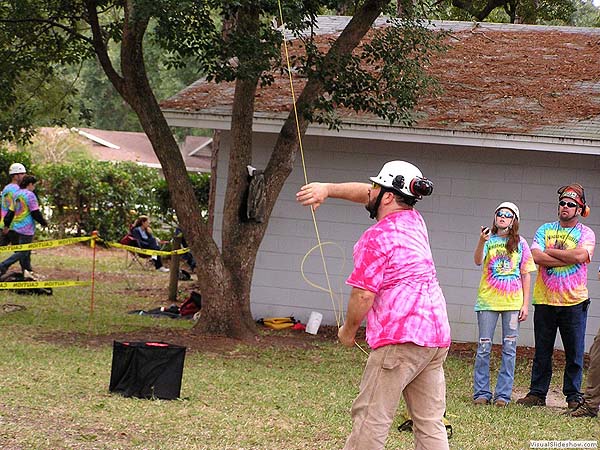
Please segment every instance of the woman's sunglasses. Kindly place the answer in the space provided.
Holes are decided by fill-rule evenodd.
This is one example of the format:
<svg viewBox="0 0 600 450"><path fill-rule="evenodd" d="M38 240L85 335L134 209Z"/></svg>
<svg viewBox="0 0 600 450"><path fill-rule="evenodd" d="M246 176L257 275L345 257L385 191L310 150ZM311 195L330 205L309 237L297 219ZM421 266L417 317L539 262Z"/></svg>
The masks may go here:
<svg viewBox="0 0 600 450"><path fill-rule="evenodd" d="M496 213L496 217L505 218L506 218L510 219L514 217L514 214L510 212L499 211Z"/></svg>
<svg viewBox="0 0 600 450"><path fill-rule="evenodd" d="M578 204L574 202L570 202L562 201L563 200L559 201L559 205L562 207L567 206L570 208L574 208L578 206Z"/></svg>

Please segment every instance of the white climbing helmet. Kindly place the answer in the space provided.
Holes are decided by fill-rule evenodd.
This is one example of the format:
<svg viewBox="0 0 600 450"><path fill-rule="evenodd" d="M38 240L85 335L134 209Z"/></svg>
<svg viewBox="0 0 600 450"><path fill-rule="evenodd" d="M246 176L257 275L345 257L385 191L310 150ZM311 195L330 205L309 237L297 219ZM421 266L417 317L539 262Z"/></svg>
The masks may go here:
<svg viewBox="0 0 600 450"><path fill-rule="evenodd" d="M26 169L24 165L20 163L13 163L9 168L9 175L21 174L25 174L26 173Z"/></svg>
<svg viewBox="0 0 600 450"><path fill-rule="evenodd" d="M421 172L417 167L410 163L405 161L390 161L383 166L378 175L374 177L370 177L371 181L379 185L397 192L404 195L418 199L432 194L433 188L433 183L429 180L423 177Z"/></svg>
<svg viewBox="0 0 600 450"><path fill-rule="evenodd" d="M495 210L494 214L498 212L499 210L504 208L510 210L514 213L517 220L520 221L520 213L519 209L514 203L510 202L502 202Z"/></svg>

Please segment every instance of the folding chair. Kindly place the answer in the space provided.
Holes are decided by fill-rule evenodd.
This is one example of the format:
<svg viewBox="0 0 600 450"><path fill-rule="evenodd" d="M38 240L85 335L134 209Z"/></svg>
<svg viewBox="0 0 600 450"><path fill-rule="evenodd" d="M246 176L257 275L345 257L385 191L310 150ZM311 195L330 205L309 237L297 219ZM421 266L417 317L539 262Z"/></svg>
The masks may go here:
<svg viewBox="0 0 600 450"><path fill-rule="evenodd" d="M137 263L143 270L155 270L154 259L149 255L148 255L131 251L126 251L126 263L125 265L126 269L129 269ZM119 241L121 244L134 247L138 247L138 242L131 234L127 234ZM165 248L170 241L157 241L160 245L160 250L165 250ZM168 258L163 257L163 264Z"/></svg>
<svg viewBox="0 0 600 450"><path fill-rule="evenodd" d="M138 253L127 251L126 254L126 261L125 265L126 269L130 269L137 265L143 270L154 270L154 263L150 256Z"/></svg>
<svg viewBox="0 0 600 450"><path fill-rule="evenodd" d="M137 264L140 268L144 270L148 270L153 269L153 262L150 256L143 254L130 251L125 251L125 268L130 269ZM132 235L128 233L118 242L124 245L138 247L138 242Z"/></svg>

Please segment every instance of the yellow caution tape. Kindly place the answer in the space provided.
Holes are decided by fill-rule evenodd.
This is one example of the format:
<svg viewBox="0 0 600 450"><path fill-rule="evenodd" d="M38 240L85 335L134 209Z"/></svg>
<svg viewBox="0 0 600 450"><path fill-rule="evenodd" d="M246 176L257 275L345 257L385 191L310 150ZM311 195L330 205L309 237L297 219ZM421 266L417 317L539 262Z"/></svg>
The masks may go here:
<svg viewBox="0 0 600 450"><path fill-rule="evenodd" d="M124 249L131 252L143 254L151 256L157 255L166 256L177 254L185 254L191 250L188 248L183 248L171 251L154 250L148 249L144 249L137 247L124 245L119 243L105 242L105 244L111 247L120 248Z"/></svg>
<svg viewBox="0 0 600 450"><path fill-rule="evenodd" d="M85 237L67 238L63 239L34 242L36 243L4 246L0 247L0 253L7 252L15 252L58 247L82 242L91 241L92 246L97 241L104 242L107 246L124 249L128 251L152 256L157 255L167 256L177 254L181 255L190 251L190 248L183 248L171 251L167 251L144 249L138 247L128 246L114 242L107 242L96 236L87 236ZM91 285L91 281L29 281L7 282L0 282L0 290L9 289L53 288L58 287L84 286Z"/></svg>
<svg viewBox="0 0 600 450"><path fill-rule="evenodd" d="M92 284L88 281L62 281L58 280L56 281L31 281L9 282L0 282L0 289L19 289L42 288L66 287L73 286L83 286Z"/></svg>
<svg viewBox="0 0 600 450"><path fill-rule="evenodd" d="M96 236L87 236L85 237L67 238L63 239L34 242L36 243L4 246L0 247L0 253L9 252L27 251L41 249L51 248L89 241L94 245L96 241L104 242L107 246L124 249L128 251L152 256L155 255L163 255L165 256L177 254L181 255L190 251L190 248L183 248L171 251L167 251L144 249L138 247L128 246L119 243L111 242L107 242ZM6 282L0 282L0 290L15 289L50 288L61 287L84 286L92 285L90 281L78 281L57 280L53 281L28 281Z"/></svg>
<svg viewBox="0 0 600 450"><path fill-rule="evenodd" d="M133 252L151 256L156 255L167 256L177 254L181 255L189 252L190 248L184 248L168 251L146 249L138 248L140 247L129 246L114 242L108 242L93 236L85 236L87 237L68 238L56 240L43 241L27 244L11 245L0 247L0 253L5 252L15 252L58 247L88 241L92 241L92 245L96 241L104 242L107 246L124 249Z"/></svg>
<svg viewBox="0 0 600 450"><path fill-rule="evenodd" d="M51 248L56 247L68 245L76 243L88 241L94 239L91 237L79 237L77 238L68 238L56 240L43 241L27 244L12 245L0 247L0 252L13 252L30 250Z"/></svg>

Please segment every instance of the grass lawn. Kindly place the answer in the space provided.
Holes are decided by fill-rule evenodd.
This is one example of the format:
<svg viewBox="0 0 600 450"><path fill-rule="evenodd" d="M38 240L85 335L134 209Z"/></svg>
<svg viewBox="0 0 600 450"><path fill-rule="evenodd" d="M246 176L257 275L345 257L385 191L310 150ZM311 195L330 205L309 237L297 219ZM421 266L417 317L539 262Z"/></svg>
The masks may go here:
<svg viewBox="0 0 600 450"><path fill-rule="evenodd" d="M252 346L221 338L214 339L196 335L190 321L152 318L125 314L130 310L165 306L168 274L126 268L123 252L100 250L98 257L94 312L90 315L90 288L56 288L50 297L23 296L0 290L0 305L15 304L24 306L25 310L3 313L0 307L0 449L341 449L350 428L349 410L356 393L366 358L360 350L343 348L330 337L289 331L263 333ZM471 406L472 354L452 352L446 363L448 415L455 433L450 442L451 449L529 449L531 440L600 440L600 420L561 417L562 407L526 409L512 404L506 409ZM183 376L182 399L171 401L126 398L108 393L113 339L159 339L188 346ZM84 245L34 252L33 267L51 279L87 279L91 268L91 252ZM397 422L391 430L386 449L412 449L412 434L396 431ZM531 361L521 356L517 363L516 388L525 390L529 381ZM557 369L551 389L560 392L562 373ZM186 282L180 285L182 298L192 289L194 283Z"/></svg>

